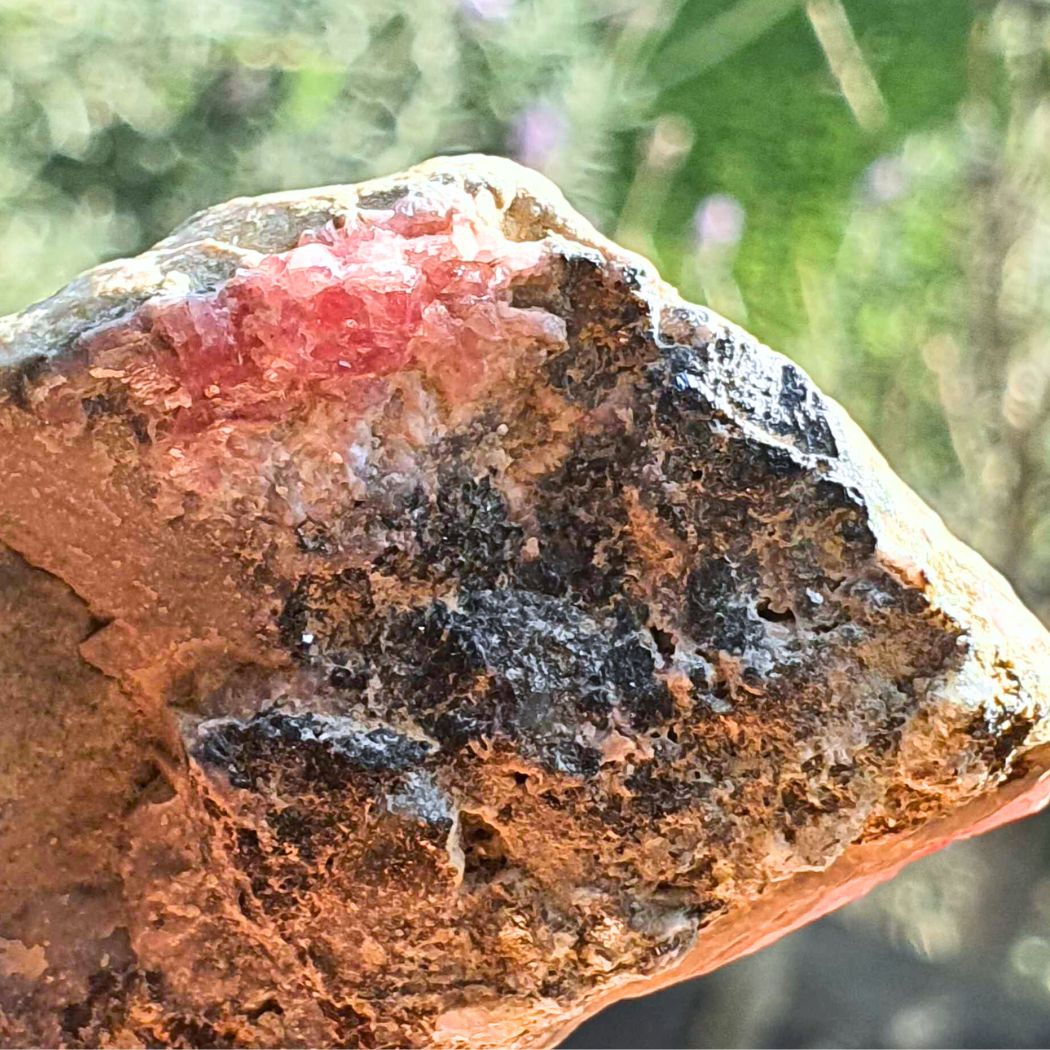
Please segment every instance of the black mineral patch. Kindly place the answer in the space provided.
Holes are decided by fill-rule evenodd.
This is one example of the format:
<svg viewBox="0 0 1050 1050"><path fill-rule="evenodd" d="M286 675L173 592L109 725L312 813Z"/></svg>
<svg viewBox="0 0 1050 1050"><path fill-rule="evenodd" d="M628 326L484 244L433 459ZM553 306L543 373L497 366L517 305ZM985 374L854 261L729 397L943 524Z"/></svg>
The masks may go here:
<svg viewBox="0 0 1050 1050"><path fill-rule="evenodd" d="M627 522L623 486L643 454L636 440L623 435L611 434L596 438L579 438L566 461L538 484L534 497L534 513L540 560L518 565L517 578L528 587L557 597L569 597L587 606L603 606L622 593L625 553L623 531Z"/></svg>
<svg viewBox="0 0 1050 1050"><path fill-rule="evenodd" d="M688 626L703 647L710 650L720 650L737 655L761 641L765 631L760 621L753 613L749 593L753 570L746 572L725 558L716 556L691 571L686 582L685 597Z"/></svg>
<svg viewBox="0 0 1050 1050"><path fill-rule="evenodd" d="M359 569L347 569L333 575L313 574L301 576L284 602L277 623L281 644L299 659L306 659L318 651L331 653L358 649L370 642L374 636L375 610L368 574Z"/></svg>
<svg viewBox="0 0 1050 1050"><path fill-rule="evenodd" d="M520 555L522 536L521 527L510 521L505 499L487 475L476 479L456 471L442 480L430 511L422 519L418 527L420 558L434 574L458 579L466 585L494 585L503 577L509 564Z"/></svg>
<svg viewBox="0 0 1050 1050"><path fill-rule="evenodd" d="M361 775L399 774L420 764L428 754L428 745L387 728L364 729L350 725L343 719L311 714L294 714L275 709L254 716L246 721L226 720L202 724L195 757L203 764L223 770L234 787L251 789L261 780L267 780L277 773L329 790L342 788Z"/></svg>
<svg viewBox="0 0 1050 1050"><path fill-rule="evenodd" d="M630 266L614 270L583 254L564 259L564 277L557 295L543 302L533 297L533 302L563 317L566 323L567 349L552 357L546 368L550 384L573 401L593 408L615 385L620 375L654 355L656 351L648 332L648 307L637 293L638 283L636 272Z"/></svg>
<svg viewBox="0 0 1050 1050"><path fill-rule="evenodd" d="M770 430L795 438L799 448L808 453L835 457L839 453L826 416L825 407L821 396L798 368L790 364L784 364L781 368L778 402L781 412L769 420Z"/></svg>
<svg viewBox="0 0 1050 1050"><path fill-rule="evenodd" d="M571 599L515 588L462 592L454 609L441 602L390 617L381 629L375 645L363 653L381 684L380 695L394 697L443 747L458 748L472 740L503 739L516 741L523 751L555 771L592 775L598 768L590 758L575 751L576 734L583 725L606 726L615 707L640 729L653 727L671 715L674 703L658 671L651 637L643 625L647 610L620 605L592 616ZM339 687L344 685L344 673L337 669Z"/></svg>

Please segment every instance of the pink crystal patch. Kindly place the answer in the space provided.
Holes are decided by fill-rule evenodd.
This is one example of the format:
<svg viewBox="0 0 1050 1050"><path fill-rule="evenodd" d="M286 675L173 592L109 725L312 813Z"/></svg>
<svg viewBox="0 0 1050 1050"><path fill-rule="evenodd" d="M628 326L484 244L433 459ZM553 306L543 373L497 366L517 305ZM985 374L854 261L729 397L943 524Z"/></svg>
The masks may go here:
<svg viewBox="0 0 1050 1050"><path fill-rule="evenodd" d="M460 191L450 191L440 200L403 199L387 211L357 213L344 223L302 235L298 246L238 271L219 291L153 307L152 330L175 354L180 381L193 403L189 410L198 424L216 419L269 417L285 410L296 392L308 386L337 396L345 380L409 369L423 371L447 399L466 399L502 368L515 342L551 343L565 338L561 321L543 311L510 306L510 283L537 271L543 263L543 247L536 243L508 241L493 216L480 216L476 201Z"/></svg>

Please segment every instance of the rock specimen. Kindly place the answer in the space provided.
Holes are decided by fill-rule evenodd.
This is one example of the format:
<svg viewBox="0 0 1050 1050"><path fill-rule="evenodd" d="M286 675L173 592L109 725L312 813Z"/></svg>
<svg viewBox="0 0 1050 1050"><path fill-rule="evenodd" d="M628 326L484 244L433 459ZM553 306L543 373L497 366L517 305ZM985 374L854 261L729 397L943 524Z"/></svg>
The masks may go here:
<svg viewBox="0 0 1050 1050"><path fill-rule="evenodd" d="M461 157L365 185L231 202L198 216L143 257L102 267L0 327L0 682L0 1037L6 1045L215 1046L546 1046L607 1001L712 968L859 894L921 852L1040 807L1048 791L1047 637L995 573L954 540L796 367L708 311L681 302L644 262L601 239L545 182L505 161Z"/></svg>

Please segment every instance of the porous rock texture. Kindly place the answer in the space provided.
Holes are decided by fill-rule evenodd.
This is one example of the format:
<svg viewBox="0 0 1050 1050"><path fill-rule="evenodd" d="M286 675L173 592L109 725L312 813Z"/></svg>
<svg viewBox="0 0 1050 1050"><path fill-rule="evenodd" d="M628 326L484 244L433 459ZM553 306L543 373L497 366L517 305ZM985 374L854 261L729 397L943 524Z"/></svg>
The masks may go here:
<svg viewBox="0 0 1050 1050"><path fill-rule="evenodd" d="M894 477L849 419L793 365L709 311L682 302L646 263L600 238L544 180L504 160L446 158L379 182L232 202L201 214L141 258L102 266L0 328L0 1037L7 1046L548 1046L600 1005L714 967L859 894L922 852L1042 806L1047 792L1047 636L1003 583Z"/></svg>

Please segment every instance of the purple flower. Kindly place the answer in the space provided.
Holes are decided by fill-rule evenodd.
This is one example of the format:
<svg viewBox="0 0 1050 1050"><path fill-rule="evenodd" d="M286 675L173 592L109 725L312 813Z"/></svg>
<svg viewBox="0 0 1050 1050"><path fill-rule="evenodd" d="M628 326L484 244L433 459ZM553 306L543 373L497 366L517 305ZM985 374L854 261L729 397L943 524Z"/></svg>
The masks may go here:
<svg viewBox="0 0 1050 1050"><path fill-rule="evenodd" d="M693 224L695 240L697 247L721 246L730 247L739 243L744 229L746 214L742 205L734 197L724 194L714 194L701 200L694 214Z"/></svg>
<svg viewBox="0 0 1050 1050"><path fill-rule="evenodd" d="M908 186L907 174L899 157L888 155L876 159L867 169L864 175L864 189L869 199L878 204L887 204L899 199L906 193Z"/></svg>
<svg viewBox="0 0 1050 1050"><path fill-rule="evenodd" d="M483 20L502 20L509 16L516 0L460 0L462 8L469 14Z"/></svg>
<svg viewBox="0 0 1050 1050"><path fill-rule="evenodd" d="M538 104L523 111L515 122L512 134L515 157L526 165L542 169L565 142L568 129L566 120L562 112L550 105Z"/></svg>

